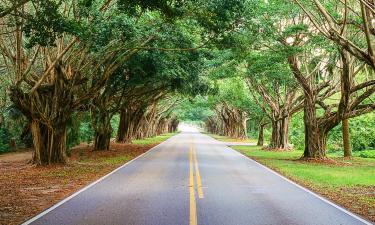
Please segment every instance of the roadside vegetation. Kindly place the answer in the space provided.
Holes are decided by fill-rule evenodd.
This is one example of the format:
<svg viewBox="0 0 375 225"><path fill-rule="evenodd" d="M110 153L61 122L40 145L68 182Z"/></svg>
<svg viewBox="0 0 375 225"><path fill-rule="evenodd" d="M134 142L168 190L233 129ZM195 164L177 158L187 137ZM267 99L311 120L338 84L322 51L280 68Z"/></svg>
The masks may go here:
<svg viewBox="0 0 375 225"><path fill-rule="evenodd" d="M207 48L215 48L223 39L223 34L234 30L242 12L243 2L235 0L195 1L173 2L169 1L87 0L5 0L0 3L0 73L0 152L8 152L23 148L33 149L33 164L42 166L66 163L71 148L83 142L92 142L94 151L107 151L113 138L118 143L130 143L134 140L147 138L176 130L179 123L178 115L172 110L183 99L192 98L197 95L206 93L210 85L209 80L203 75L207 66L205 61L213 56Z"/></svg>
<svg viewBox="0 0 375 225"><path fill-rule="evenodd" d="M241 142L248 143L252 143L256 142L256 139L247 138L243 139L239 139L233 138L228 137L215 134L212 134L204 132L206 134L220 141L224 142L228 142L231 143L229 142L243 143Z"/></svg>

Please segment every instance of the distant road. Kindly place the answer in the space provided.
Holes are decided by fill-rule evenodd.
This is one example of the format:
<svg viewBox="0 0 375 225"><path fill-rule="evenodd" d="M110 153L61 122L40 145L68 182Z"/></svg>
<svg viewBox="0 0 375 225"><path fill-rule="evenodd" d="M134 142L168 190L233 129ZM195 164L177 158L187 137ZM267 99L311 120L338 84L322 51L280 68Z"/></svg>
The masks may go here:
<svg viewBox="0 0 375 225"><path fill-rule="evenodd" d="M290 182L276 173L253 161L206 135L196 132L182 132L156 147L147 153L127 164L93 184L32 219L24 224L70 224L74 225L85 224L169 225L323 225L347 225L372 224L351 213Z"/></svg>

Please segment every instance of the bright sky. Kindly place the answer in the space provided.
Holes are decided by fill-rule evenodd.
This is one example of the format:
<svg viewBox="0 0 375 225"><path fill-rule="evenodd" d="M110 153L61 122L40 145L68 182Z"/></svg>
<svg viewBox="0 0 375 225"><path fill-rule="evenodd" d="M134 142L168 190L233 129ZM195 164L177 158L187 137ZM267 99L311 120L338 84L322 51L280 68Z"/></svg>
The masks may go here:
<svg viewBox="0 0 375 225"><path fill-rule="evenodd" d="M183 132L198 132L199 130L200 129L196 126L190 124L184 123L180 123L178 127L179 130Z"/></svg>

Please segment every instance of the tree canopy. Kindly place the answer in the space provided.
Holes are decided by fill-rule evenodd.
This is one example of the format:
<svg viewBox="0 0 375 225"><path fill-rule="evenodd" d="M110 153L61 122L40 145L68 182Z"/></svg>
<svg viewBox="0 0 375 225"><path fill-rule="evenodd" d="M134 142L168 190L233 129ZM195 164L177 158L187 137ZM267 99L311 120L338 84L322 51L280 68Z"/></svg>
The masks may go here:
<svg viewBox="0 0 375 225"><path fill-rule="evenodd" d="M31 146L34 150L34 163L44 165L65 162L68 149L81 141L94 140L94 150L107 150L112 139L121 142L130 142L134 139L147 137L170 131L175 131L180 120L197 121L210 132L238 138L245 138L258 132L259 144L263 145L264 131L269 137L268 149L291 150L297 145L294 137L290 138L290 129L295 134L294 119L298 118L303 121L304 126L298 128L303 135L304 158L325 158L329 134L334 132L342 122L343 145L347 150L349 146L349 119L373 113L375 84L374 77L374 12L372 3L364 1L308 0L283 1L221 0L208 1L200 0L131 1L124 0L3 0L0 9L0 52L2 56L0 60L0 149L10 149L9 145ZM81 128L86 131L84 135L73 135Z"/></svg>

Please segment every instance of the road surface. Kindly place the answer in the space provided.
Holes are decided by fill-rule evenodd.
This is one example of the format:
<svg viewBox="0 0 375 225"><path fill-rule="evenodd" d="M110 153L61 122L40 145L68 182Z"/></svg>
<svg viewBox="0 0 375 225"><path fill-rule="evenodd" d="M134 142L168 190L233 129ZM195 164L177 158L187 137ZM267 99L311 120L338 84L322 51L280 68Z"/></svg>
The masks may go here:
<svg viewBox="0 0 375 225"><path fill-rule="evenodd" d="M290 182L274 172L234 151L224 144L198 132L182 132L129 163L39 215L28 221L24 224L70 224L74 225L85 224L116 224L139 225L278 225L353 225L370 223L345 210Z"/></svg>

